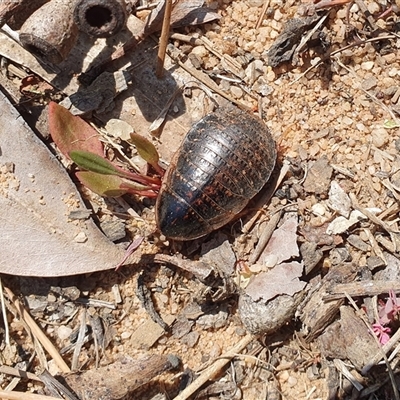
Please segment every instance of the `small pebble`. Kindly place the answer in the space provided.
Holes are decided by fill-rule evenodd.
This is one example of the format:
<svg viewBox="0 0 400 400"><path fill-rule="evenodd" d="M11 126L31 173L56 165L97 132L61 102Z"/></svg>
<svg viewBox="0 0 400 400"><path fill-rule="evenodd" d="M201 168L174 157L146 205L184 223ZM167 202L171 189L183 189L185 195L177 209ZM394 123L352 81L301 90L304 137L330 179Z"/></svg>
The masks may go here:
<svg viewBox="0 0 400 400"><path fill-rule="evenodd" d="M371 134L372 136L372 141L374 145L378 148L380 148L384 146L388 141L389 140L389 136L387 130L383 128L377 128L373 130Z"/></svg>
<svg viewBox="0 0 400 400"><path fill-rule="evenodd" d="M70 327L63 325L62 325L58 327L57 331L57 335L60 340L65 340L69 338L72 332L72 330Z"/></svg>
<svg viewBox="0 0 400 400"><path fill-rule="evenodd" d="M231 94L236 98L239 99L243 96L243 92L242 89L236 86L231 86L230 89Z"/></svg>
<svg viewBox="0 0 400 400"><path fill-rule="evenodd" d="M132 334L132 332L122 332L121 337L122 340L125 340L130 338Z"/></svg>
<svg viewBox="0 0 400 400"><path fill-rule="evenodd" d="M290 375L287 381L287 383L289 387L293 387L297 385L298 381L295 377L291 376Z"/></svg>
<svg viewBox="0 0 400 400"><path fill-rule="evenodd" d="M362 80L361 86L364 90L368 90L372 89L376 87L378 82L375 76L373 76L368 78L363 81Z"/></svg>
<svg viewBox="0 0 400 400"><path fill-rule="evenodd" d="M366 61L361 63L361 67L362 69L367 71L372 70L372 69L374 66L374 61Z"/></svg>
<svg viewBox="0 0 400 400"><path fill-rule="evenodd" d="M208 56L209 53L207 49L203 46L197 46L193 48L191 53L194 54L200 58L200 59L205 57Z"/></svg>
<svg viewBox="0 0 400 400"><path fill-rule="evenodd" d="M74 241L78 243L85 243L87 241L87 237L85 233L83 232L78 233L75 237L74 240Z"/></svg>

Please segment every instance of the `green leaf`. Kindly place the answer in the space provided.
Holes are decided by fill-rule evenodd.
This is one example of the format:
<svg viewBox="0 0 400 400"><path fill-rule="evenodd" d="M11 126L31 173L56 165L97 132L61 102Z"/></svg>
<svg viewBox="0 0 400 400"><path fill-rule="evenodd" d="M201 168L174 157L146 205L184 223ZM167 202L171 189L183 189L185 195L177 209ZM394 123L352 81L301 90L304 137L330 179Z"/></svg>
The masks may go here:
<svg viewBox="0 0 400 400"><path fill-rule="evenodd" d="M85 150L103 156L103 146L99 139L99 135L97 131L86 122L79 117L72 115L68 110L54 102L50 102L48 109L48 120L50 135L62 154L69 158L69 152L76 150Z"/></svg>
<svg viewBox="0 0 400 400"><path fill-rule="evenodd" d="M129 188L122 188L120 187L123 182L122 178L114 175L106 175L97 173L90 171L80 171L76 173L76 175L80 182L85 186L95 193L99 194L100 196L111 197L119 197L129 192Z"/></svg>
<svg viewBox="0 0 400 400"><path fill-rule="evenodd" d="M105 175L121 175L121 171L109 161L103 157L91 152L78 150L74 150L69 153L70 158L81 168L90 171Z"/></svg>
<svg viewBox="0 0 400 400"><path fill-rule="evenodd" d="M100 196L109 197L119 197L127 193L154 198L157 197L157 191L147 186L145 186L135 182L129 181L117 175L106 175L90 171L77 171L76 175L80 182L89 189Z"/></svg>
<svg viewBox="0 0 400 400"><path fill-rule="evenodd" d="M384 128L388 129L392 129L400 127L400 124L397 122L393 120L386 120L384 123Z"/></svg>
<svg viewBox="0 0 400 400"><path fill-rule="evenodd" d="M139 155L154 168L156 172L157 172L162 176L164 173L163 169L158 165L159 157L158 152L153 144L146 138L136 133L130 133L131 141L135 146L137 150Z"/></svg>

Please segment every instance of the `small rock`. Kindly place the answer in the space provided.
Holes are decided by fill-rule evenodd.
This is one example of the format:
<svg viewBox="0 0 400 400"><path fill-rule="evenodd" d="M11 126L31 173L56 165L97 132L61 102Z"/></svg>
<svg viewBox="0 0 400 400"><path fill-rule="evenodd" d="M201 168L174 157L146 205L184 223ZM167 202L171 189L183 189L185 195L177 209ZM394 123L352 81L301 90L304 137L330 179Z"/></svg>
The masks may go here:
<svg viewBox="0 0 400 400"><path fill-rule="evenodd" d="M347 240L352 246L360 250L365 252L370 250L370 246L368 244L361 240L361 238L357 235L351 234L353 235L349 235Z"/></svg>
<svg viewBox="0 0 400 400"><path fill-rule="evenodd" d="M362 81L361 86L364 90L368 90L372 89L376 87L378 82L376 78L377 77L372 76ZM372 64L373 66L373 63Z"/></svg>
<svg viewBox="0 0 400 400"><path fill-rule="evenodd" d="M362 69L367 71L371 70L374 66L374 61L366 61L362 63L361 62L361 67Z"/></svg>
<svg viewBox="0 0 400 400"><path fill-rule="evenodd" d="M119 138L125 141L131 140L130 139L130 133L134 132L134 130L132 126L126 122L122 120L118 119L110 119L107 123L105 127L108 133L115 138Z"/></svg>
<svg viewBox="0 0 400 400"><path fill-rule="evenodd" d="M60 340L65 340L69 338L72 332L72 330L70 327L63 325L62 325L58 327L57 331L57 335Z"/></svg>
<svg viewBox="0 0 400 400"><path fill-rule="evenodd" d="M125 229L125 223L119 220L113 220L111 221L105 221L101 223L100 222L100 227L104 233L110 240L114 242L120 240L124 238L126 234Z"/></svg>
<svg viewBox="0 0 400 400"><path fill-rule="evenodd" d="M75 237L74 240L74 241L78 243L85 243L87 240L88 239L85 233L83 232L78 233Z"/></svg>
<svg viewBox="0 0 400 400"><path fill-rule="evenodd" d="M387 130L384 128L377 128L373 130L371 134L373 143L377 148L381 148L382 147L388 142L389 138L389 136Z"/></svg>
<svg viewBox="0 0 400 400"><path fill-rule="evenodd" d="M125 340L130 338L132 334L132 332L122 332L121 337L122 340Z"/></svg>
<svg viewBox="0 0 400 400"><path fill-rule="evenodd" d="M331 180L331 176L333 172L333 168L329 164L327 158L324 156L316 161L311 167L308 172L307 176L304 182L304 188L306 192L311 193L320 194L327 193Z"/></svg>
<svg viewBox="0 0 400 400"><path fill-rule="evenodd" d="M182 343L187 345L189 348L193 348L195 346L199 339L199 333L195 331L191 332L188 333L188 334L183 337L182 337L181 341Z"/></svg>
<svg viewBox="0 0 400 400"><path fill-rule="evenodd" d="M231 86L230 89L231 95L238 99L240 99L243 95L243 90L240 88L236 86Z"/></svg>
<svg viewBox="0 0 400 400"><path fill-rule="evenodd" d="M295 377L291 376L289 376L287 382L287 383L289 387L293 387L297 385L298 381Z"/></svg>
<svg viewBox="0 0 400 400"><path fill-rule="evenodd" d="M208 53L207 49L203 46L197 46L192 49L191 53L195 55L201 59L207 56L208 54Z"/></svg>

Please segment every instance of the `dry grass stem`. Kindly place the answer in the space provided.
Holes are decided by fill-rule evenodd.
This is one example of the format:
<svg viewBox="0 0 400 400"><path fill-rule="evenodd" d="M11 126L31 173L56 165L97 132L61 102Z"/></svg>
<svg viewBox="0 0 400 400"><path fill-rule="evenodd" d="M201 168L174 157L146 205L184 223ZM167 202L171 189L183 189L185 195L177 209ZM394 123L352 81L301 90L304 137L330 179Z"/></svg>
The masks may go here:
<svg viewBox="0 0 400 400"><path fill-rule="evenodd" d="M11 367L6 365L2 365L1 367L0 365L0 373L14 376L16 377L28 379L38 381L42 381L33 373L29 372L19 369Z"/></svg>
<svg viewBox="0 0 400 400"><path fill-rule="evenodd" d="M339 359L334 359L333 362L338 371L346 377L352 384L356 389L357 391L361 391L364 388L362 384L359 382L357 380L349 370L343 361Z"/></svg>
<svg viewBox="0 0 400 400"><path fill-rule="evenodd" d="M72 372L68 366L60 355L58 351L40 328L28 312L23 306L20 301L9 288L4 288L10 300L15 306L19 313L21 318L24 320L31 330L32 334L36 337L56 363L63 373Z"/></svg>
<svg viewBox="0 0 400 400"><path fill-rule="evenodd" d="M224 354L215 361L213 365L212 365L204 371L202 373L198 378L182 391L179 395L174 398L174 400L186 400L194 393L204 384L209 380L216 376L226 364L240 352L249 344L254 340L254 336L247 334L244 338L239 341L233 348Z"/></svg>
<svg viewBox="0 0 400 400"><path fill-rule="evenodd" d="M241 102L228 95L222 90L220 89L214 81L202 72L188 66L179 60L178 56L181 52L177 49L173 49L178 51L178 55L172 54L172 51L168 50L167 51L170 57L183 69L191 75L196 79L205 85L213 91L245 111L250 111L250 108L245 105Z"/></svg>
<svg viewBox="0 0 400 400"><path fill-rule="evenodd" d="M282 216L282 212L278 212L273 214L267 224L260 237L256 247L250 257L249 262L250 265L256 263L258 259L264 250L270 239L276 227Z"/></svg>
<svg viewBox="0 0 400 400"><path fill-rule="evenodd" d="M17 400L60 400L60 398L58 397L45 396L43 395L20 392L12 391L14 392L9 392L1 390L0 391L0 399Z"/></svg>
<svg viewBox="0 0 400 400"><path fill-rule="evenodd" d="M270 3L270 0L265 0L259 17L256 24L255 29L259 29L261 27L263 20L263 19L268 8Z"/></svg>
<svg viewBox="0 0 400 400"><path fill-rule="evenodd" d="M85 342L86 324L86 308L83 308L83 311L81 317L81 322L78 337L74 351L73 356L71 367L72 371L77 371L78 369L79 357L82 347L83 346Z"/></svg>
<svg viewBox="0 0 400 400"><path fill-rule="evenodd" d="M160 38L160 42L157 59L156 74L157 77L160 78L163 76L164 64L166 52L169 36L170 26L172 7L172 0L165 0L165 7L164 16L161 35Z"/></svg>

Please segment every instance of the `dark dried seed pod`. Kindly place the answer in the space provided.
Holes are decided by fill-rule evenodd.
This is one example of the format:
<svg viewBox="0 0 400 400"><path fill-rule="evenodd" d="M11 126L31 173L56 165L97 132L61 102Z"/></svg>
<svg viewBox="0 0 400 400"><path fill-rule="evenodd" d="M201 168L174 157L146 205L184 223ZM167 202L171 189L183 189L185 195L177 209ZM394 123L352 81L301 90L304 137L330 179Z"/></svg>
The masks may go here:
<svg viewBox="0 0 400 400"><path fill-rule="evenodd" d="M99 37L109 37L119 32L126 24L128 15L125 0L79 0L76 5L74 12L74 20L80 30L92 36Z"/></svg>
<svg viewBox="0 0 400 400"><path fill-rule="evenodd" d="M207 115L192 127L178 150L175 154L165 175L156 206L156 217L159 230L167 237L178 240L189 240L199 238L224 225L233 219L261 189L267 182L274 168L276 160L276 145L268 129L261 120L236 108L223 108L214 113Z"/></svg>
<svg viewBox="0 0 400 400"><path fill-rule="evenodd" d="M19 37L23 46L35 56L51 63L58 64L66 58L75 44L78 33L77 27L73 21L73 11L76 1L66 0L51 0L36 11L27 19L21 28Z"/></svg>

